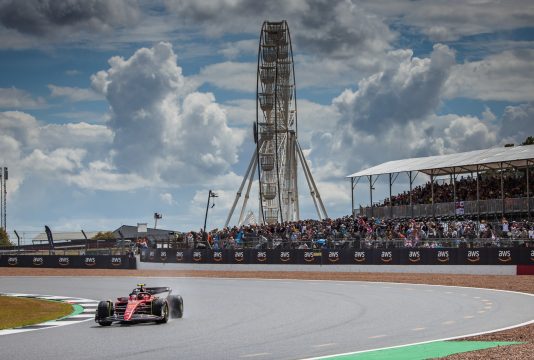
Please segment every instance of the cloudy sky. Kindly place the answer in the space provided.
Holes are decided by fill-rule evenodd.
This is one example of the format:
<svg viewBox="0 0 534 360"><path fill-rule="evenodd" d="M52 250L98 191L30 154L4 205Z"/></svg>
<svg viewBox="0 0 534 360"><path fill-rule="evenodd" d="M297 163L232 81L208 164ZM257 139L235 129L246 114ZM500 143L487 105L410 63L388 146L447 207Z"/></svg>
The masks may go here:
<svg viewBox="0 0 534 360"><path fill-rule="evenodd" d="M263 21L287 20L293 40L299 116L299 138L330 217L346 216L351 210L350 183L345 176L367 167L400 158L445 154L520 143L534 132L534 5L533 1L449 0L427 2L364 0L273 0L266 2L251 0L115 0L0 0L0 165L9 166L8 197L8 230L36 230L47 224L54 230L112 230L123 224L146 222L152 227L154 211L164 214L157 227L183 231L202 228L208 192L211 188L219 195L208 219L208 228L222 227L253 151L252 125L255 120L255 99L258 38ZM304 182L300 187L302 218L317 218ZM356 204L369 202L367 188L356 190ZM405 191L407 178L399 177L393 192ZM385 197L385 186L379 183L375 199ZM258 210L252 198L250 210Z"/></svg>

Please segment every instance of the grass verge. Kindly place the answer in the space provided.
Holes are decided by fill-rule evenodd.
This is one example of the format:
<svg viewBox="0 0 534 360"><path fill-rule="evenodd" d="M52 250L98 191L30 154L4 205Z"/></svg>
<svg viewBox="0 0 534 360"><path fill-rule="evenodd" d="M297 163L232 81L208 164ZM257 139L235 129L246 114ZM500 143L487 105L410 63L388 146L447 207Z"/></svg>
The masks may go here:
<svg viewBox="0 0 534 360"><path fill-rule="evenodd" d="M45 321L57 319L68 315L73 312L73 307L69 304L55 301L43 300L5 296L0 296L0 330L18 327L45 322Z"/></svg>

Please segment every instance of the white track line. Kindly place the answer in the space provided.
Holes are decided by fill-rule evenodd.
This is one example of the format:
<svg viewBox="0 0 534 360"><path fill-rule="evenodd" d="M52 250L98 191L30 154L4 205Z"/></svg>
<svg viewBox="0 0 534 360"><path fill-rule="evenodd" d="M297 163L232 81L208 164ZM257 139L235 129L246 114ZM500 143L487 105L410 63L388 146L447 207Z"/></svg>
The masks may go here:
<svg viewBox="0 0 534 360"><path fill-rule="evenodd" d="M47 329L74 324L95 319L94 318L94 312L98 302L97 300L86 299L82 298L76 298L64 296L41 295L35 294L7 293L0 293L0 295L23 298L27 298L60 301L73 305L78 305L83 308L83 312L75 315L69 316L59 319L47 321L42 323L29 325L18 328L0 330L0 336L4 335L8 335L32 331Z"/></svg>

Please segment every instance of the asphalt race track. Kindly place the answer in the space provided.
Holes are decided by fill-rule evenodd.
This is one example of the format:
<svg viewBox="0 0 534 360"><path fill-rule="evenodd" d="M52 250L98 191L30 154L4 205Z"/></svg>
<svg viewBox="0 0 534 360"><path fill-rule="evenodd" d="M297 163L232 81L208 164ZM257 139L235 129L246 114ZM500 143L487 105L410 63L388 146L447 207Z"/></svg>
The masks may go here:
<svg viewBox="0 0 534 360"><path fill-rule="evenodd" d="M321 281L190 278L32 277L0 277L0 291L81 297L91 299L110 299L127 294L139 282L145 282L149 286L169 286L184 298L185 315L183 319L174 319L165 324L114 325L110 327L101 327L91 321L50 329L0 336L1 357L5 359L136 359L298 359L400 345L459 336L508 327L534 319L534 296L491 290L420 285L357 282Z"/></svg>

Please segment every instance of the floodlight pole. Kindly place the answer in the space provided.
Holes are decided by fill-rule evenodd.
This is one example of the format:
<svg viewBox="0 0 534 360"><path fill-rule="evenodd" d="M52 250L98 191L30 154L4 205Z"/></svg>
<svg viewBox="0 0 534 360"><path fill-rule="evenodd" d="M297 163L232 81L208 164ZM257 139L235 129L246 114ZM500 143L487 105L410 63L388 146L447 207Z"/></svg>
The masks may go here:
<svg viewBox="0 0 534 360"><path fill-rule="evenodd" d="M208 200L206 208L204 225L203 230L203 237L206 236L206 243L207 241L206 231L207 217L209 209L210 201L212 197L217 197L219 196L210 189L209 192ZM208 245L209 247L209 244Z"/></svg>
<svg viewBox="0 0 534 360"><path fill-rule="evenodd" d="M6 232L7 232L7 188L8 172L8 168L4 166L3 181L3 227Z"/></svg>
<svg viewBox="0 0 534 360"><path fill-rule="evenodd" d="M17 239L17 253L21 252L20 251L20 237L16 230L14 230L14 234L16 235Z"/></svg>

